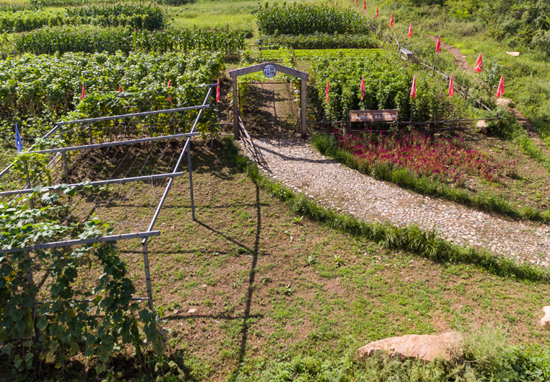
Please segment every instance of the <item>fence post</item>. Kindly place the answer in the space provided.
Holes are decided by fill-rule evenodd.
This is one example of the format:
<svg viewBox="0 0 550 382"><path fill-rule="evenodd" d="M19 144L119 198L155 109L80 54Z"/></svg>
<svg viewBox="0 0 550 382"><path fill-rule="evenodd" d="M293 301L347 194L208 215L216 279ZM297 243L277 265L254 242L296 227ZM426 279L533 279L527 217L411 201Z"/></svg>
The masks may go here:
<svg viewBox="0 0 550 382"><path fill-rule="evenodd" d="M152 289L150 275L150 268L148 254L147 246L147 242L145 239L142 243L143 252L144 266L146 279L146 283L148 299L148 304L150 309L153 310L153 306Z"/></svg>
<svg viewBox="0 0 550 382"><path fill-rule="evenodd" d="M233 129L235 140L239 140L240 136L239 128L238 123L239 110L238 93L237 77L232 77L233 95L234 117L234 129Z"/></svg>
<svg viewBox="0 0 550 382"><path fill-rule="evenodd" d="M65 179L67 184L69 183L69 179L67 161L66 152L64 151L62 152L62 156L64 167ZM60 138L63 142L64 139L63 134L63 130L62 125L58 125L58 129Z"/></svg>
<svg viewBox="0 0 550 382"><path fill-rule="evenodd" d="M210 114L210 126L209 126L211 142L211 148L213 148L213 125L212 121L213 113L213 109L212 104L213 106L213 97L211 89L210 92L210 100L209 104L210 104L209 110ZM217 88L220 85L216 85L216 90Z"/></svg>
<svg viewBox="0 0 550 382"><path fill-rule="evenodd" d="M26 175L27 183L27 188L31 189L32 188L32 184L30 175L29 174L28 165L26 160L23 161L24 170ZM29 199L29 205L31 209L34 209L34 203L33 198L31 193L31 197Z"/></svg>
<svg viewBox="0 0 550 382"><path fill-rule="evenodd" d="M192 173L191 156L190 152L191 144L191 139L190 137L188 138L189 142L187 153L188 157L188 170L189 174L190 190L190 194L192 213L192 220L194 221L196 220L195 215L194 195L193 188Z"/></svg>

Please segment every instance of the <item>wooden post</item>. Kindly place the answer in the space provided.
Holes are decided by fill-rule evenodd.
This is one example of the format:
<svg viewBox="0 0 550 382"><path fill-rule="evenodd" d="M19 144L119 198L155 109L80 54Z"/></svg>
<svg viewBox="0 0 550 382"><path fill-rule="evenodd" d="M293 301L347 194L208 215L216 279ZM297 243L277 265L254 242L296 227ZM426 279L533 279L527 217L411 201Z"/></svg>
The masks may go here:
<svg viewBox="0 0 550 382"><path fill-rule="evenodd" d="M239 110L238 93L237 82L237 78L236 76L232 78L233 90L233 95L234 117L234 136L236 140L239 140L240 136L239 135L239 127L238 122Z"/></svg>
<svg viewBox="0 0 550 382"><path fill-rule="evenodd" d="M301 79L301 138L305 139L307 136L307 84L305 79Z"/></svg>

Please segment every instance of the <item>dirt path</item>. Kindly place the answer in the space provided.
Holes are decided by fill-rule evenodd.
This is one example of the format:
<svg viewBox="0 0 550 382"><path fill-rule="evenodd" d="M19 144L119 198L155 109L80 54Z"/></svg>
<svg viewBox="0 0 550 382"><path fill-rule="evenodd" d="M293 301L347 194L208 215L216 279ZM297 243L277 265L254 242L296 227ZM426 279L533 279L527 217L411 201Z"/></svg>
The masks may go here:
<svg viewBox="0 0 550 382"><path fill-rule="evenodd" d="M468 62L465 55L463 55L460 49L448 44L441 42L441 46L450 53L452 54L455 59L455 64L459 67L466 71L466 72L475 73L473 68ZM437 42L437 37L432 35L428 36L433 40L431 41Z"/></svg>

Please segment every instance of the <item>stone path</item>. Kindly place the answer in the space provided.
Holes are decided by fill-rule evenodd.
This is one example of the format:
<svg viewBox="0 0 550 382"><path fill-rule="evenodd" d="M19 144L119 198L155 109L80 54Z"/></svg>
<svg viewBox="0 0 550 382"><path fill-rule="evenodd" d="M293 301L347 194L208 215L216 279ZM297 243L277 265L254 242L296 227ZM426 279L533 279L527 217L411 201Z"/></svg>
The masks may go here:
<svg viewBox="0 0 550 382"><path fill-rule="evenodd" d="M369 177L325 157L318 153L310 144L299 139L276 140L262 139L252 139L268 164L269 170L263 170L268 176L283 183L293 189L315 199L320 204L326 207L348 213L356 217L369 221L389 222L402 226L413 223L426 230L434 228L446 239L460 245L483 247L506 257L547 267L550 262L550 226L507 220L490 214L466 208L454 203L415 194L388 183Z"/></svg>

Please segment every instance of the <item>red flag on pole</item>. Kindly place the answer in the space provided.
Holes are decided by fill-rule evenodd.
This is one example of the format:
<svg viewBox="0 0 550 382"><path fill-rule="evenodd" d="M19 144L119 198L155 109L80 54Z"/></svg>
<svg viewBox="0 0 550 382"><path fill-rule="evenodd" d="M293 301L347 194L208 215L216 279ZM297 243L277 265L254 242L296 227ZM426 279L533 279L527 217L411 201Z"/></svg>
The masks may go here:
<svg viewBox="0 0 550 382"><path fill-rule="evenodd" d="M363 6L363 10L366 10L366 0L364 0Z"/></svg>
<svg viewBox="0 0 550 382"><path fill-rule="evenodd" d="M453 97L455 91L454 90L454 78L452 73L451 75L449 85L448 94L449 92L449 97Z"/></svg>
<svg viewBox="0 0 550 382"><path fill-rule="evenodd" d="M360 88L362 92L361 100L363 100L365 95L365 86L364 77L362 77Z"/></svg>
<svg viewBox="0 0 550 382"><path fill-rule="evenodd" d="M82 100L86 97L85 86L84 81L82 84L81 99Z"/></svg>
<svg viewBox="0 0 550 382"><path fill-rule="evenodd" d="M441 39L439 35L436 45L436 51L439 53L441 53Z"/></svg>
<svg viewBox="0 0 550 382"><path fill-rule="evenodd" d="M172 100L172 96L171 95L168 97L168 101L171 101ZM168 83L168 87L171 87L171 80L169 80Z"/></svg>
<svg viewBox="0 0 550 382"><path fill-rule="evenodd" d="M219 103L220 101L220 97L221 91L220 86L220 82L219 77L217 81L216 98L216 102Z"/></svg>
<svg viewBox="0 0 550 382"><path fill-rule="evenodd" d="M377 6L375 16L377 19L379 16L379 10Z"/></svg>
<svg viewBox="0 0 550 382"><path fill-rule="evenodd" d="M410 95L413 99L416 97L416 77L414 74L413 78L411 90Z"/></svg>
<svg viewBox="0 0 550 382"><path fill-rule="evenodd" d="M479 73L481 73L483 68L483 61L482 54L480 53L478 58L473 69Z"/></svg>
<svg viewBox="0 0 550 382"><path fill-rule="evenodd" d="M118 91L119 93L122 92L121 84L120 86L119 84Z"/></svg>
<svg viewBox="0 0 550 382"><path fill-rule="evenodd" d="M412 26L412 22L409 27L408 38L410 39L412 37L413 33Z"/></svg>
<svg viewBox="0 0 550 382"><path fill-rule="evenodd" d="M329 100L329 96L330 86L329 79L327 79L326 94L326 101L328 104Z"/></svg>
<svg viewBox="0 0 550 382"><path fill-rule="evenodd" d="M503 95L505 90L504 85L504 80L503 75L502 75L499 83L496 95L499 99Z"/></svg>
<svg viewBox="0 0 550 382"><path fill-rule="evenodd" d="M390 23L390 28L392 28L394 23L394 20L393 13L391 14Z"/></svg>

